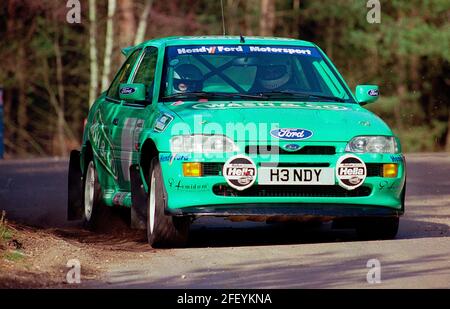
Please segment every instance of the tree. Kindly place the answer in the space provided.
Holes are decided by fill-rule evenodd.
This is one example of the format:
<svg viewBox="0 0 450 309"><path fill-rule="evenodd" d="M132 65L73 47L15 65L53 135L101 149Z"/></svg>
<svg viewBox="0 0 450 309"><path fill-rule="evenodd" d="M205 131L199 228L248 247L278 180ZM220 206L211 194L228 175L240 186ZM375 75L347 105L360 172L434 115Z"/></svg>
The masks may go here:
<svg viewBox="0 0 450 309"><path fill-rule="evenodd" d="M114 34L114 30L113 26L114 22L113 20L116 8L116 0L108 0L108 9L107 24L105 38L105 47L103 67L102 82L101 86L102 92L108 88L110 81L111 62L113 46Z"/></svg>
<svg viewBox="0 0 450 309"><path fill-rule="evenodd" d="M133 44L136 33L136 22L134 13L133 0L118 0L119 8L119 43L121 47L125 47L129 46Z"/></svg>
<svg viewBox="0 0 450 309"><path fill-rule="evenodd" d="M66 22L67 8L51 0L5 0L0 2L0 55L1 62L0 83L4 86L5 156L60 155L79 146L83 129L83 121L100 88L107 89L110 79L123 61L120 48L140 43L146 38L176 35L222 35L221 1L199 0L115 0L101 1L89 0L81 7L82 24L70 24ZM379 83L382 96L379 102L366 107L382 117L400 138L405 151L428 151L450 149L450 52L450 2L446 0L381 1L382 24L368 24L366 2L342 0L223 0L227 33L233 35L260 35L297 37L316 43L330 56L352 88L359 83Z"/></svg>
<svg viewBox="0 0 450 309"><path fill-rule="evenodd" d="M263 36L273 36L275 27L275 0L261 0L261 7L260 28L260 35Z"/></svg>
<svg viewBox="0 0 450 309"><path fill-rule="evenodd" d="M98 92L98 71L96 37L97 28L96 5L96 0L89 0L89 19L90 23L89 30L90 65L90 77L89 100L89 106L92 106L97 96Z"/></svg>
<svg viewBox="0 0 450 309"><path fill-rule="evenodd" d="M135 45L139 44L143 42L145 38L146 28L147 30L148 17L149 17L153 1L154 0L146 0L144 7L144 8L140 17L139 23L137 31L134 42Z"/></svg>

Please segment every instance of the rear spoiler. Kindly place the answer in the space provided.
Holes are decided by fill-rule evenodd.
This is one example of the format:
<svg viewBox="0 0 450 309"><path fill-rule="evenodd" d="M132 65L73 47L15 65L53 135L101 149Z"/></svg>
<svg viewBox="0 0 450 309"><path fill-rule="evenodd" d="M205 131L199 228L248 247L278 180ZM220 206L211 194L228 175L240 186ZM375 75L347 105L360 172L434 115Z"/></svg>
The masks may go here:
<svg viewBox="0 0 450 309"><path fill-rule="evenodd" d="M127 57L128 57L128 56L133 49L135 47L131 46L129 47L123 48L121 51L124 56Z"/></svg>

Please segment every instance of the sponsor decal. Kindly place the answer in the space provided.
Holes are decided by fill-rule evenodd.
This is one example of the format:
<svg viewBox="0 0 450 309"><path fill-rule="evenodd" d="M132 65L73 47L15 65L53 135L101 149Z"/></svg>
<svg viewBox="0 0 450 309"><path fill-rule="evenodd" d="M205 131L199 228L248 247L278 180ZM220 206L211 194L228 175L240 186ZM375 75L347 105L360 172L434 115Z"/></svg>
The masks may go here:
<svg viewBox="0 0 450 309"><path fill-rule="evenodd" d="M125 87L121 89L120 92L120 93L125 95L132 94L136 91L136 89L132 87Z"/></svg>
<svg viewBox="0 0 450 309"><path fill-rule="evenodd" d="M288 144L284 146L284 149L288 151L295 151L299 150L301 146L296 144Z"/></svg>
<svg viewBox="0 0 450 309"><path fill-rule="evenodd" d="M266 53L281 54L288 54L293 55L291 54L300 55L305 55L312 56L314 51L316 51L315 49L303 48L295 48L267 46L268 47L262 46L248 46L249 50L249 52L254 53ZM319 56L316 54L314 54L315 57Z"/></svg>
<svg viewBox="0 0 450 309"><path fill-rule="evenodd" d="M127 193L120 192L116 194L115 194L113 198L113 204L117 206L121 206L124 205L125 200L127 196Z"/></svg>
<svg viewBox="0 0 450 309"><path fill-rule="evenodd" d="M142 128L144 124L144 120L142 119L138 119L136 123L136 127L138 128Z"/></svg>
<svg viewBox="0 0 450 309"><path fill-rule="evenodd" d="M371 96L379 96L379 90L375 89L372 89L368 91L368 95Z"/></svg>
<svg viewBox="0 0 450 309"><path fill-rule="evenodd" d="M169 183L169 187L179 191L207 191L208 189L208 185L206 184L185 184L180 180L177 181L172 178L171 177L168 181Z"/></svg>
<svg viewBox="0 0 450 309"><path fill-rule="evenodd" d="M390 157L392 162L395 163L402 163L404 162L404 158L403 155L391 155Z"/></svg>
<svg viewBox="0 0 450 309"><path fill-rule="evenodd" d="M282 128L278 129L275 129L270 131L271 136L279 139L286 140L303 140L308 139L313 136L313 132L309 130L297 128Z"/></svg>
<svg viewBox="0 0 450 309"><path fill-rule="evenodd" d="M139 141L140 135L143 129L144 125L144 120L142 119L138 119L136 123L135 129L133 131L134 149L134 150L139 151L140 147L140 143Z"/></svg>
<svg viewBox="0 0 450 309"><path fill-rule="evenodd" d="M190 159L190 155L188 154L164 154L159 157L160 162L170 162L171 165L173 161L187 161Z"/></svg>
<svg viewBox="0 0 450 309"><path fill-rule="evenodd" d="M362 185L367 175L367 169L365 163L361 159L354 155L349 154L343 156L338 159L336 166L336 176L338 180L340 186L348 190L352 190L357 188Z"/></svg>
<svg viewBox="0 0 450 309"><path fill-rule="evenodd" d="M388 181L381 181L378 186L378 188L380 191L387 190L391 191L395 191L400 189L400 182L396 181L395 181L390 184L389 183Z"/></svg>
<svg viewBox="0 0 450 309"><path fill-rule="evenodd" d="M242 155L236 155L231 158L224 164L223 169L223 175L228 183L231 187L241 191L246 189L252 186L256 179L257 169L255 164L249 157Z"/></svg>
<svg viewBox="0 0 450 309"><path fill-rule="evenodd" d="M180 100L178 101L176 101L170 105L174 106L179 106L184 104L184 102Z"/></svg>
<svg viewBox="0 0 450 309"><path fill-rule="evenodd" d="M162 114L155 122L154 131L159 132L163 132L167 127L173 119L174 118L170 115L166 114Z"/></svg>
<svg viewBox="0 0 450 309"><path fill-rule="evenodd" d="M305 47L287 46L247 45L191 45L189 46L185 46L169 47L169 53L170 57L175 57L178 55L203 54L253 54L257 53L262 54L281 54L296 55L309 56L319 58L321 58L320 54L316 48Z"/></svg>
<svg viewBox="0 0 450 309"><path fill-rule="evenodd" d="M348 110L348 107L331 104L321 104L301 102L222 102L210 102L206 103L201 103L193 105L192 108L197 109L226 109L237 108L241 109L246 108L295 108L306 109L329 110L334 110L339 111Z"/></svg>
<svg viewBox="0 0 450 309"><path fill-rule="evenodd" d="M120 137L122 151L120 151L120 163L115 165L121 168L123 177L125 181L129 181L130 172L129 174L129 168L132 163L133 151L136 147L135 144L139 142L139 138L134 135L137 125L139 119L135 118L124 118L124 125L121 134L121 139Z"/></svg>
<svg viewBox="0 0 450 309"><path fill-rule="evenodd" d="M188 48L184 47L180 48L177 48L177 52L179 55L182 54L207 54L226 53L239 52L243 53L244 51L243 46L239 45L237 46L204 46L192 48Z"/></svg>
<svg viewBox="0 0 450 309"><path fill-rule="evenodd" d="M97 110L94 115L92 124L89 129L88 133L90 137L90 141L97 147L94 147L94 151L98 158L102 163L105 168L117 179L117 173L114 155L114 146L109 138L109 134L105 130L103 125L104 121L99 110Z"/></svg>

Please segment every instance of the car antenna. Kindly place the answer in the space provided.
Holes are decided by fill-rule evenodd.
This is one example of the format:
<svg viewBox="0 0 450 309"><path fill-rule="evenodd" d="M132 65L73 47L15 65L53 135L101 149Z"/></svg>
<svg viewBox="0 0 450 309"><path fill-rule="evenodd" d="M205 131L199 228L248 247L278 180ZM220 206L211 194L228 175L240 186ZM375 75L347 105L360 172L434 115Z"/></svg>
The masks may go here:
<svg viewBox="0 0 450 309"><path fill-rule="evenodd" d="M223 36L226 36L225 20L224 11L223 0L219 1L221 2L221 6L222 20Z"/></svg>

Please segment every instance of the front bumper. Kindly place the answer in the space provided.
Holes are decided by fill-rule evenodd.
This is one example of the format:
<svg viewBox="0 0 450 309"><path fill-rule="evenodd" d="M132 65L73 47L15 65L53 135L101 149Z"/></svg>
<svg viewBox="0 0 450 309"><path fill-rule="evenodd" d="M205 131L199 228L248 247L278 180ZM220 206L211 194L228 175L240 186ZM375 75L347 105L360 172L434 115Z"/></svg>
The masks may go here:
<svg viewBox="0 0 450 309"><path fill-rule="evenodd" d="M240 204L238 208L235 204L223 205L207 205L199 207L187 207L175 209L167 209L165 214L173 216L203 216L226 217L234 216L243 217L266 217L270 218L277 217L284 217L325 218L329 219L338 218L380 217L397 217L403 214L403 210L399 210L388 207L381 207L377 205L332 204L322 204L318 203L304 204L295 204L297 203L277 205L260 203L258 204Z"/></svg>
<svg viewBox="0 0 450 309"><path fill-rule="evenodd" d="M166 211L173 215L209 215L220 216L243 215L294 215L298 216L321 215L345 217L346 216L386 216L399 215L403 213L402 193L405 183L405 164L403 159L400 155L378 154L365 154L357 155L367 164L381 164L394 163L398 164L398 174L396 178L386 178L379 176L370 176L366 178L362 186L357 188L366 192L358 195L356 190L348 191L339 187L337 179L334 187L337 193L328 186L320 186L327 190L331 190L334 194L326 194L314 187L314 194L273 194L269 195L260 193L258 182L237 196L226 196L218 194L217 187L227 186L225 178L220 175L213 175L198 177L187 177L183 176L182 162L199 162L210 163L212 159L199 154L194 157L187 155L173 155L169 153L161 153L160 157L163 179L167 193L168 202ZM265 159L261 157L251 157L258 167L268 163L291 164L297 165L324 163L334 168L338 159L345 154L341 152L331 155L280 155L275 162L271 159ZM284 186L280 188L268 186L266 191L281 190L293 190L293 186ZM224 163L231 155L219 161L215 159L213 162ZM308 187L299 187L294 190L308 190Z"/></svg>

